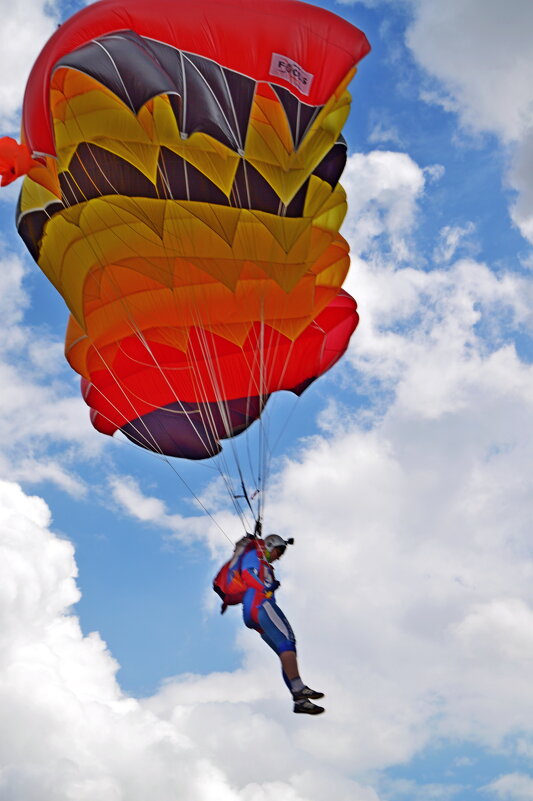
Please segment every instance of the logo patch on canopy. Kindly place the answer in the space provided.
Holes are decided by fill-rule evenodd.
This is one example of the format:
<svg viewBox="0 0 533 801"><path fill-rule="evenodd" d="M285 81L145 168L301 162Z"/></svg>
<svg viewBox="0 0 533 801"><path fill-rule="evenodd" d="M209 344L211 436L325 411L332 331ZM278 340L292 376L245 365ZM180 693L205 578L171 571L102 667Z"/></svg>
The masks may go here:
<svg viewBox="0 0 533 801"><path fill-rule="evenodd" d="M286 56L273 52L272 56L269 74L284 79L296 87L305 96L309 95L314 75L305 71L298 63Z"/></svg>

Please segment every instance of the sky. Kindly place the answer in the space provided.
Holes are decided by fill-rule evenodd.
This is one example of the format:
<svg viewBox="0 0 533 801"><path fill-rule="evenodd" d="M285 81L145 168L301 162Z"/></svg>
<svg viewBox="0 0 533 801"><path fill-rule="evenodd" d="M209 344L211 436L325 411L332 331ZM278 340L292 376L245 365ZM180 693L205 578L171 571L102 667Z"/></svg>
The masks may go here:
<svg viewBox="0 0 533 801"><path fill-rule="evenodd" d="M274 655L242 622L236 608L221 618L210 580L242 532L211 467L168 463L91 429L77 381L62 355L66 308L19 241L13 221L18 185L0 193L0 790L0 801L316 801L528 801L533 797L533 498L531 421L533 408L533 57L530 44L533 8L528 0L368 0L322 4L364 30L373 46L352 84L353 105L346 131L350 154L343 180L350 206L342 232L351 244L352 266L345 288L358 299L361 321L345 359L301 398L295 410L281 397L271 416L279 438L266 508L265 528L297 540L278 566L278 600L296 631L303 680L325 691L326 715L295 716ZM80 7L76 2L0 1L0 118L4 134L17 136L25 80L37 54L58 23ZM205 515L182 481L186 482L214 516Z"/></svg>

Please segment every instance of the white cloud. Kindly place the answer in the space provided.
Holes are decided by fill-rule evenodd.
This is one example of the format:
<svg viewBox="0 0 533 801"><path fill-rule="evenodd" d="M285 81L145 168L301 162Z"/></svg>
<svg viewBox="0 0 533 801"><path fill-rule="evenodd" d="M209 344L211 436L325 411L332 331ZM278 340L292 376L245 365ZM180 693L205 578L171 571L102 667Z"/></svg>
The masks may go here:
<svg viewBox="0 0 533 801"><path fill-rule="evenodd" d="M401 137L398 128L391 120L384 118L386 113L382 112L379 117L372 122L372 128L368 136L368 143L375 145L382 145L386 144L400 146L401 142Z"/></svg>
<svg viewBox="0 0 533 801"><path fill-rule="evenodd" d="M288 703L280 704L269 688L271 669L253 648L244 671L200 677L185 677L164 687L158 695L142 703L123 695L114 678L118 666L97 634L83 636L71 606L79 599L72 545L51 533L49 509L41 499L27 496L14 483L0 482L1 579L0 584L0 699L8 728L0 732L0 795L13 801L73 801L90 801L96 792L102 801L140 801L152 796L167 801L268 801L274 797L288 801L324 801L334 787L338 801L380 801L377 792L331 770L309 768L309 753L313 751L314 735L309 739L305 722L296 720L291 733L285 729ZM250 744L266 759L250 760Z"/></svg>
<svg viewBox="0 0 533 801"><path fill-rule="evenodd" d="M350 215L343 227L343 232L350 240L354 253L364 253L377 238L386 236L387 242L395 258L404 260L408 255L409 251L408 235L413 227L418 200L424 188L424 173L407 154L388 151L373 151L368 154L353 154L348 159L342 182L350 197Z"/></svg>
<svg viewBox="0 0 533 801"><path fill-rule="evenodd" d="M519 140L533 123L533 62L531 58L529 35L533 22L533 7L528 0L451 0L445 4L430 0L413 0L414 19L407 35L407 41L418 61L429 72L440 80L449 96L453 97L464 124L478 131L488 130L497 133L505 141Z"/></svg>
<svg viewBox="0 0 533 801"><path fill-rule="evenodd" d="M457 113L463 126L472 132L488 132L496 135L510 150L511 164L507 179L519 195L511 208L513 219L524 237L533 243L533 196L531 191L533 172L533 160L531 156L533 132L533 60L531 53L529 33L533 24L533 5L527 0L452 0L442 3L431 0L412 0L413 21L407 32L406 40L416 59L428 73L439 81L439 85L425 92L426 102L438 102L446 109Z"/></svg>
<svg viewBox="0 0 533 801"><path fill-rule="evenodd" d="M3 20L0 30L0 75L9 76L9 80L0 81L0 119L3 133L7 127L14 135L18 134L17 112L21 108L25 85L33 63L44 44L53 33L59 21L57 3L52 0L18 0L14 3L3 0L2 7L4 12L2 16Z"/></svg>
<svg viewBox="0 0 533 801"><path fill-rule="evenodd" d="M73 469L74 459L92 458L102 450L105 441L90 426L87 410L81 398L76 381L63 356L63 343L47 330L32 327L24 321L30 301L25 285L27 276L23 261L18 255L4 251L0 253L2 269L0 273L0 317L2 321L2 335L0 341L0 442L0 476L29 483L52 482L71 495L79 497L85 492L84 482Z"/></svg>
<svg viewBox="0 0 533 801"><path fill-rule="evenodd" d="M232 516L225 508L227 504L227 496L218 487L214 493L210 487L207 491L209 497L204 494L190 497L191 507L197 509L198 514L187 516L169 512L166 504L159 498L147 495L141 488L137 480L131 476L123 475L111 475L108 480L111 496L122 512L141 522L155 527L163 531L165 536L177 539L183 544L193 545L202 542L207 544L213 554L218 556L224 546L228 544L226 531L235 531L234 541L243 535Z"/></svg>
<svg viewBox="0 0 533 801"><path fill-rule="evenodd" d="M511 208L511 213L513 220L520 230L524 237L533 243L533 180L533 127L523 136L514 154L508 176L511 186L517 190L518 196Z"/></svg>
<svg viewBox="0 0 533 801"><path fill-rule="evenodd" d="M51 482L73 497L82 499L87 493L87 487L84 481L74 473L72 467L68 468L52 460L46 462L46 457L38 458L22 458L9 467L9 473L11 478L29 485ZM74 462L74 454L69 458ZM5 472L8 472L6 463Z"/></svg>
<svg viewBox="0 0 533 801"><path fill-rule="evenodd" d="M436 263L441 263L450 262L454 257L457 251L465 240L473 234L475 230L475 226L472 222L468 222L463 226L444 226L440 232L440 240L433 253L433 258ZM471 243L470 250L474 249Z"/></svg>
<svg viewBox="0 0 533 801"><path fill-rule="evenodd" d="M60 372L65 363L64 348L64 343L43 335L37 340L28 343L28 356L35 374L46 376L47 375L52 376Z"/></svg>
<svg viewBox="0 0 533 801"><path fill-rule="evenodd" d="M395 799L409 801L452 801L464 789L459 785L449 784L420 784L413 780L403 779L397 779L386 782L386 790L390 797Z"/></svg>
<svg viewBox="0 0 533 801"><path fill-rule="evenodd" d="M125 510L138 519L144 522L150 521L156 524L164 524L169 522L165 504L160 500L156 498L143 495L137 482L131 477L115 477L110 480L110 485L114 498Z"/></svg>
<svg viewBox="0 0 533 801"><path fill-rule="evenodd" d="M530 31L533 25L533 6L529 0L455 0L444 3L437 0L403 0L411 21L406 31L406 43L418 63L426 71L428 79L419 86L419 97L427 103L440 105L446 111L457 114L463 130L474 135L487 133L496 135L508 153L509 167L507 179L511 188L516 191L516 199L509 204L513 220L525 238L533 243L533 159L531 154L533 135L533 62L530 45ZM399 141L396 131L387 123L376 125L369 142ZM391 0L363 0L364 5L387 8ZM346 0L345 5L353 5L353 0Z"/></svg>
<svg viewBox="0 0 533 801"><path fill-rule="evenodd" d="M527 775L519 773L510 773L499 778L484 788L503 801L529 801L533 796L533 778Z"/></svg>
<svg viewBox="0 0 533 801"><path fill-rule="evenodd" d="M533 656L533 610L519 598L495 598L486 603L475 606L467 616L455 627L454 634L459 641L465 653L477 657L484 656L491 661L495 668L498 663L512 662L516 660L531 660Z"/></svg>
<svg viewBox="0 0 533 801"><path fill-rule="evenodd" d="M415 268L419 258L414 247L408 249L406 243L413 242L416 207L423 200L424 172L405 154L372 152L349 158L346 183L350 211L344 227L353 248L352 266L345 287L357 298L361 313L361 323L353 339L349 356L359 372L359 380L397 388L398 404L410 405L423 417L430 417L474 401L476 391L508 394L511 382L530 386L531 369L520 363L513 346L512 333L533 328L533 284L529 279L510 272L496 275L488 266L466 258L451 262L462 238L472 233L472 225L443 228L437 253L452 263L444 269L421 270ZM393 246L398 239L404 246Z"/></svg>
<svg viewBox="0 0 533 801"><path fill-rule="evenodd" d="M23 281L25 277L25 270L21 258L11 252L1 251L2 261L0 303L0 313L4 328L1 342L2 350L9 350L13 345L18 346L20 342L20 333L18 326L22 321L25 312L30 304L30 299L23 286Z"/></svg>
<svg viewBox="0 0 533 801"><path fill-rule="evenodd" d="M84 637L70 607L80 598L75 582L76 571L72 545L50 532L50 513L41 498L28 497L13 483L0 482L1 579L0 584L0 698L4 722L0 729L0 797L15 801L92 801L96 796L103 801L142 801L152 797L167 801L178 801L186 797L192 801L237 801L239 795L230 787L222 771L203 757L201 747L179 733L178 727L158 717L121 693L115 679L117 665L96 633Z"/></svg>
<svg viewBox="0 0 533 801"><path fill-rule="evenodd" d="M408 269L398 271L389 265L377 269L370 275L359 271L360 296L367 313L366 324L359 338L354 341L351 357L354 364L368 379L397 383L398 405L419 414L421 419L435 417L462 407L474 409L479 395L492 391L494 403L499 396L509 396L511 385L522 386L526 397L530 394L531 368L519 362L510 337L514 325L531 325L532 285L528 280L508 275L498 278L486 266L464 259L446 271L437 270L427 273ZM372 296L365 299L367 282L371 285Z"/></svg>

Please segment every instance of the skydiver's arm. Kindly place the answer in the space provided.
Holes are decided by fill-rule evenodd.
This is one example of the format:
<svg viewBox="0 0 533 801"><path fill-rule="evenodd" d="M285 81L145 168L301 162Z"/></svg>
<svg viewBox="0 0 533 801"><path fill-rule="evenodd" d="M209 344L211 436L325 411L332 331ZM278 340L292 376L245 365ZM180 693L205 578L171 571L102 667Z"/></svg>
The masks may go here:
<svg viewBox="0 0 533 801"><path fill-rule="evenodd" d="M241 576L245 585L249 588L251 588L265 592L267 591L267 587L259 578L254 568L249 568L241 571Z"/></svg>
<svg viewBox="0 0 533 801"><path fill-rule="evenodd" d="M243 537L235 543L234 551L229 566L231 570L237 563L240 557L243 553L249 544L251 539L250 535L245 535L247 536Z"/></svg>
<svg viewBox="0 0 533 801"><path fill-rule="evenodd" d="M260 562L256 552L250 552L244 556L241 571L241 576L243 581L247 587L259 590L265 593L272 592L275 587L280 585L276 582L270 583L264 583L259 577Z"/></svg>

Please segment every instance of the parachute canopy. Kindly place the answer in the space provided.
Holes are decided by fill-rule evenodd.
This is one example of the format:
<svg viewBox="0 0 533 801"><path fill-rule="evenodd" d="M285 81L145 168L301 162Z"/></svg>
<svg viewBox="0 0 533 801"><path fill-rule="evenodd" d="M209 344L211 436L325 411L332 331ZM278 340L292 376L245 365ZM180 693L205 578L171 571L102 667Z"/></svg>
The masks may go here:
<svg viewBox="0 0 533 801"><path fill-rule="evenodd" d="M58 29L38 57L27 85L23 111L22 149L10 168L12 145L0 152L0 167L8 178L27 169L17 209L18 230L36 261L63 297L71 313L66 336L66 358L82 378L82 391L96 429L111 435L119 428L133 442L162 454L201 459L218 453L221 439L243 432L261 413L271 393L284 389L298 394L340 358L358 321L356 303L341 287L349 266L348 245L338 232L346 211L346 196L338 181L347 158L341 131L351 102L346 88L369 47L364 34L329 11L291 0L121 0L101 0L80 11Z"/></svg>

